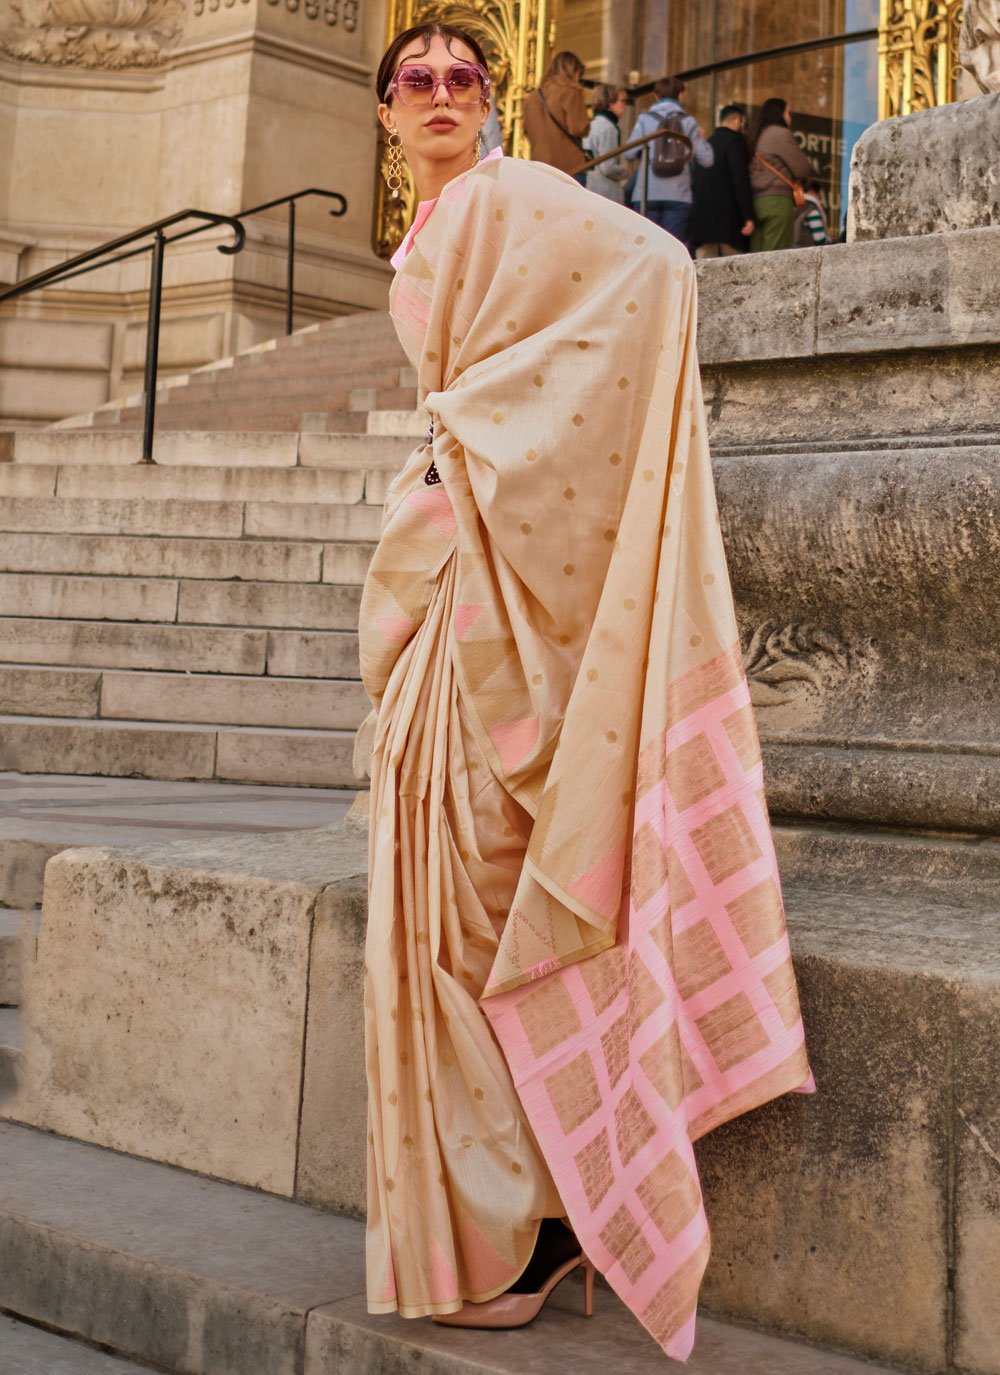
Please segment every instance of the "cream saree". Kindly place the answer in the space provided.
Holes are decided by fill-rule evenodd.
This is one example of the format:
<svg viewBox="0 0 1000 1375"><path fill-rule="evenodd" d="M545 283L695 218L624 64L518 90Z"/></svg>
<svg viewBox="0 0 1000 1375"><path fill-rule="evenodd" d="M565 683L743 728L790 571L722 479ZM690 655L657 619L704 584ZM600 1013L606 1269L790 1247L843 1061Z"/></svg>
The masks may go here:
<svg viewBox="0 0 1000 1375"><path fill-rule="evenodd" d="M418 448L392 485L361 609L361 672L378 712L373 755L366 1023L370 1099L368 1281L370 1309L414 1315L450 1311L507 1289L529 1259L541 1217L566 1214L589 1256L670 1356L688 1355L709 1238L691 1143L715 1125L789 1090L811 1085L714 496L695 349L695 282L692 262L670 236L547 167L510 160L480 166L446 188L393 285L390 307L434 425L433 448Z"/></svg>

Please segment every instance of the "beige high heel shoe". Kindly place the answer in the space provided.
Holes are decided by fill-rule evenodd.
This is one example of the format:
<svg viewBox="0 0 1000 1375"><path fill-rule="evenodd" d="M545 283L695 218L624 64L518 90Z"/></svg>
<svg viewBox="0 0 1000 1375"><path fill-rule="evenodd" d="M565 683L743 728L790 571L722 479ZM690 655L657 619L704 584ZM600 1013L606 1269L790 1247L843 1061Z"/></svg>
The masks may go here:
<svg viewBox="0 0 1000 1375"><path fill-rule="evenodd" d="M582 1254L565 1262L554 1270L540 1290L532 1293L512 1293L508 1291L482 1303L465 1303L461 1310L454 1313L434 1316L433 1321L441 1325L482 1329L514 1329L528 1325L536 1318L547 1300L559 1283L581 1265L584 1271L584 1316L592 1317L595 1266Z"/></svg>

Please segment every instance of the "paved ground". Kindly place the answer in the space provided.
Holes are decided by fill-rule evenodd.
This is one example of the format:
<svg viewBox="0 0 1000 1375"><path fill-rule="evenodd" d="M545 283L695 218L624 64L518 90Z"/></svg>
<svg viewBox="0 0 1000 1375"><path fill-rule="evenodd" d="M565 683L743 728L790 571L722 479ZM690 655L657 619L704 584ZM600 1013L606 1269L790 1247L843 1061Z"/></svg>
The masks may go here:
<svg viewBox="0 0 1000 1375"><path fill-rule="evenodd" d="M183 839L216 834L297 830L331 825L345 814L356 793L338 790L199 782L169 782L118 778L0 773L0 839L23 839L67 845L113 843L140 843L156 839Z"/></svg>

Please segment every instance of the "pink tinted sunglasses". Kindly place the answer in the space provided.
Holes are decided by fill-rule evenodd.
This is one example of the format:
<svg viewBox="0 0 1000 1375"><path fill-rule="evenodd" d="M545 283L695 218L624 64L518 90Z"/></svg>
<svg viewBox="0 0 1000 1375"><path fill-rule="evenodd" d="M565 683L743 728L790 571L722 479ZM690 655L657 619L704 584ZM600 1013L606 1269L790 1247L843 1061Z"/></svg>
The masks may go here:
<svg viewBox="0 0 1000 1375"><path fill-rule="evenodd" d="M453 102L458 106L471 106L483 104L490 96L490 78L485 69L477 63L456 63L451 66L443 77L436 76L428 66L421 64L404 65L397 70L390 83L388 94L397 97L404 106L430 105L433 101L439 85L443 81Z"/></svg>

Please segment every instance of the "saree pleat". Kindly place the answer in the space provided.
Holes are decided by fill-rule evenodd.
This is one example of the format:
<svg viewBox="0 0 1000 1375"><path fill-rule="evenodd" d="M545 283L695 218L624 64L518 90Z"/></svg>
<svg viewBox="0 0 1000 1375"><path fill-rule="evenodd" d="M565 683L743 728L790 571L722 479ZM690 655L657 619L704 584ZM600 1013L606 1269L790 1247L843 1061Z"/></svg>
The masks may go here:
<svg viewBox="0 0 1000 1375"><path fill-rule="evenodd" d="M533 1250L539 1218L563 1211L496 1042L478 1006L521 866L530 820L488 771L463 718L451 664L449 638L454 599L455 558L442 570L422 624L383 700L381 718L388 726L376 743L371 805L379 817L379 844L372 849L366 1005L369 1106L369 1290L374 1311L399 1310L405 1317L453 1311L466 1299L481 1300L504 1290L522 1271Z"/></svg>
<svg viewBox="0 0 1000 1375"><path fill-rule="evenodd" d="M760 757L721 540L695 346L696 288L693 265L677 242L625 209L594 198L555 170L505 159L460 177L443 191L394 283L390 308L434 423L433 446L417 450L392 485L361 608L361 675L378 712L373 761L367 1027L371 1114L368 1300L374 1311L439 1312L504 1289L526 1261L541 1215L566 1214L589 1256L670 1356L687 1357L710 1242L692 1144L709 1129L786 1091L812 1089L764 796ZM423 481L432 458L440 485Z"/></svg>

